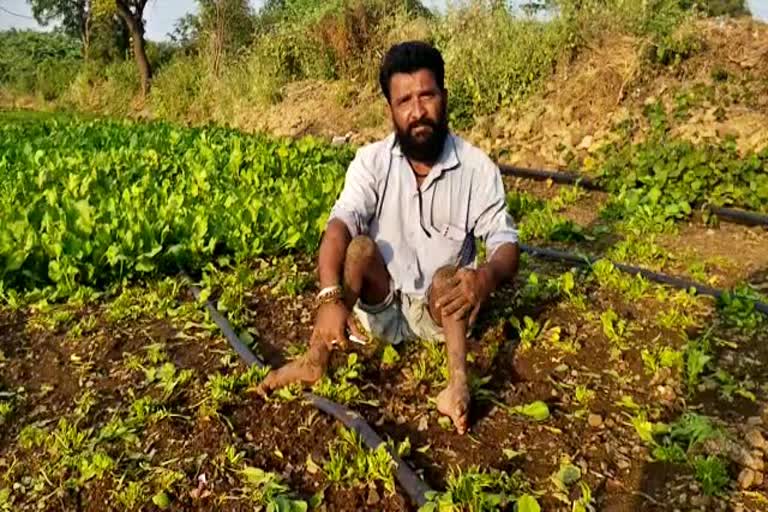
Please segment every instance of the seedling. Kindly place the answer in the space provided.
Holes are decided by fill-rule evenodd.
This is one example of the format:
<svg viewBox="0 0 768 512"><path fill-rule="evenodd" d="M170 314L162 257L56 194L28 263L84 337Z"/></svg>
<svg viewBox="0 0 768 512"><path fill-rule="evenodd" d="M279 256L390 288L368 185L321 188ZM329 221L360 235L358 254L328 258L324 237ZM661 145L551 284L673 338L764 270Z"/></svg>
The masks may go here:
<svg viewBox="0 0 768 512"><path fill-rule="evenodd" d="M446 491L442 493L436 492L427 493L428 503L419 508L419 512L435 512L465 510L475 512L489 512L502 509L516 501L527 510L532 511L537 510L538 504L533 496L523 493L529 489L520 471L510 475L503 471L482 469L478 467L471 467L464 471L452 468L448 476Z"/></svg>
<svg viewBox="0 0 768 512"><path fill-rule="evenodd" d="M329 458L323 465L323 470L330 481L358 485L373 481L381 482L388 494L394 493L395 488L393 472L395 463L387 450L386 445L382 444L374 450L369 450L364 447L361 439L355 432L342 427L339 431L339 437L329 444ZM398 445L395 451L403 453L411 447L408 440L405 445Z"/></svg>

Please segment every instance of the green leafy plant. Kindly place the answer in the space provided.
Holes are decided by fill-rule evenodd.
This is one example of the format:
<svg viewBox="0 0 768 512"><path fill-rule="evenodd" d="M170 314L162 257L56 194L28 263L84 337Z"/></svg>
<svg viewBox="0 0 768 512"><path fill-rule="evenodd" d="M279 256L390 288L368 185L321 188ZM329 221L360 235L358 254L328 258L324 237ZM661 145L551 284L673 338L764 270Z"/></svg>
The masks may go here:
<svg viewBox="0 0 768 512"><path fill-rule="evenodd" d="M527 489L521 474L517 473L510 475L503 471L482 469L477 467L472 467L465 470L451 469L448 476L446 492L435 492L427 493L428 502L420 508L419 512L465 511L478 512L488 512L499 510L516 501L518 505L518 510L536 511L540 509L534 497L529 494L523 494L515 498L518 493Z"/></svg>
<svg viewBox="0 0 768 512"><path fill-rule="evenodd" d="M388 451L386 444L382 444L374 450L369 450L363 446L362 440L354 431L341 427L339 431L339 437L329 444L329 458L323 465L323 470L330 481L356 485L368 482L380 482L389 494L394 493L395 488L393 472L395 463ZM395 451L400 451L398 446Z"/></svg>
<svg viewBox="0 0 768 512"><path fill-rule="evenodd" d="M252 501L257 504L265 506L267 511L272 512L306 512L308 509L308 502L292 497L288 486L283 483L277 474L265 471L259 468L250 466L246 466L239 472L245 484L245 491L249 494Z"/></svg>

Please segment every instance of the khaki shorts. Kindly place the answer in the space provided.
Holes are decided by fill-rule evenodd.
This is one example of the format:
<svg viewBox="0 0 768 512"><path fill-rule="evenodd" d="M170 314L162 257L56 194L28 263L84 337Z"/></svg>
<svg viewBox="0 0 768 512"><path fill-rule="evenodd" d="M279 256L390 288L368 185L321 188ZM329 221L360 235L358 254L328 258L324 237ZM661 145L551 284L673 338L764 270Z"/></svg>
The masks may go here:
<svg viewBox="0 0 768 512"><path fill-rule="evenodd" d="M358 301L353 310L355 316L368 335L373 337L396 345L405 340L421 339L425 340L444 341L442 328L436 324L429 313L427 296L415 296L391 291L387 298L380 304L372 306Z"/></svg>

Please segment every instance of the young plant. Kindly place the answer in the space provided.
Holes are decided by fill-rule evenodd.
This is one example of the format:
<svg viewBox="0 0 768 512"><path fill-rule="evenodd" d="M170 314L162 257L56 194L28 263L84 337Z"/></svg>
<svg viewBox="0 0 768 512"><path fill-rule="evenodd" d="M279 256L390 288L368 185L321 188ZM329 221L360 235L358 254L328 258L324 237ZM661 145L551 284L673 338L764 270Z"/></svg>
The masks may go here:
<svg viewBox="0 0 768 512"><path fill-rule="evenodd" d="M467 511L476 512L490 512L504 509L516 501L519 510L532 511L540 510L536 501L530 494L520 494L527 490L527 484L519 472L510 475L503 471L482 469L478 467L472 467L465 470L451 469L448 478L446 492L431 492L427 494L428 502L420 508L419 512Z"/></svg>

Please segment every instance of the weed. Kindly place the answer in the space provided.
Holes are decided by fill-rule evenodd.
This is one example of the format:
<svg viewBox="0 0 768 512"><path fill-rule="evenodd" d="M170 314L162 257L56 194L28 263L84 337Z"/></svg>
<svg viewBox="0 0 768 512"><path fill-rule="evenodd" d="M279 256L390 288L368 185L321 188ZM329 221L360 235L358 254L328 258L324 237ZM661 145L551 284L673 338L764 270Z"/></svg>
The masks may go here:
<svg viewBox="0 0 768 512"><path fill-rule="evenodd" d="M730 482L730 478L725 461L719 457L711 455L706 457L702 456L697 456L693 461L693 465L695 472L695 476L705 494L710 496L722 494Z"/></svg>

